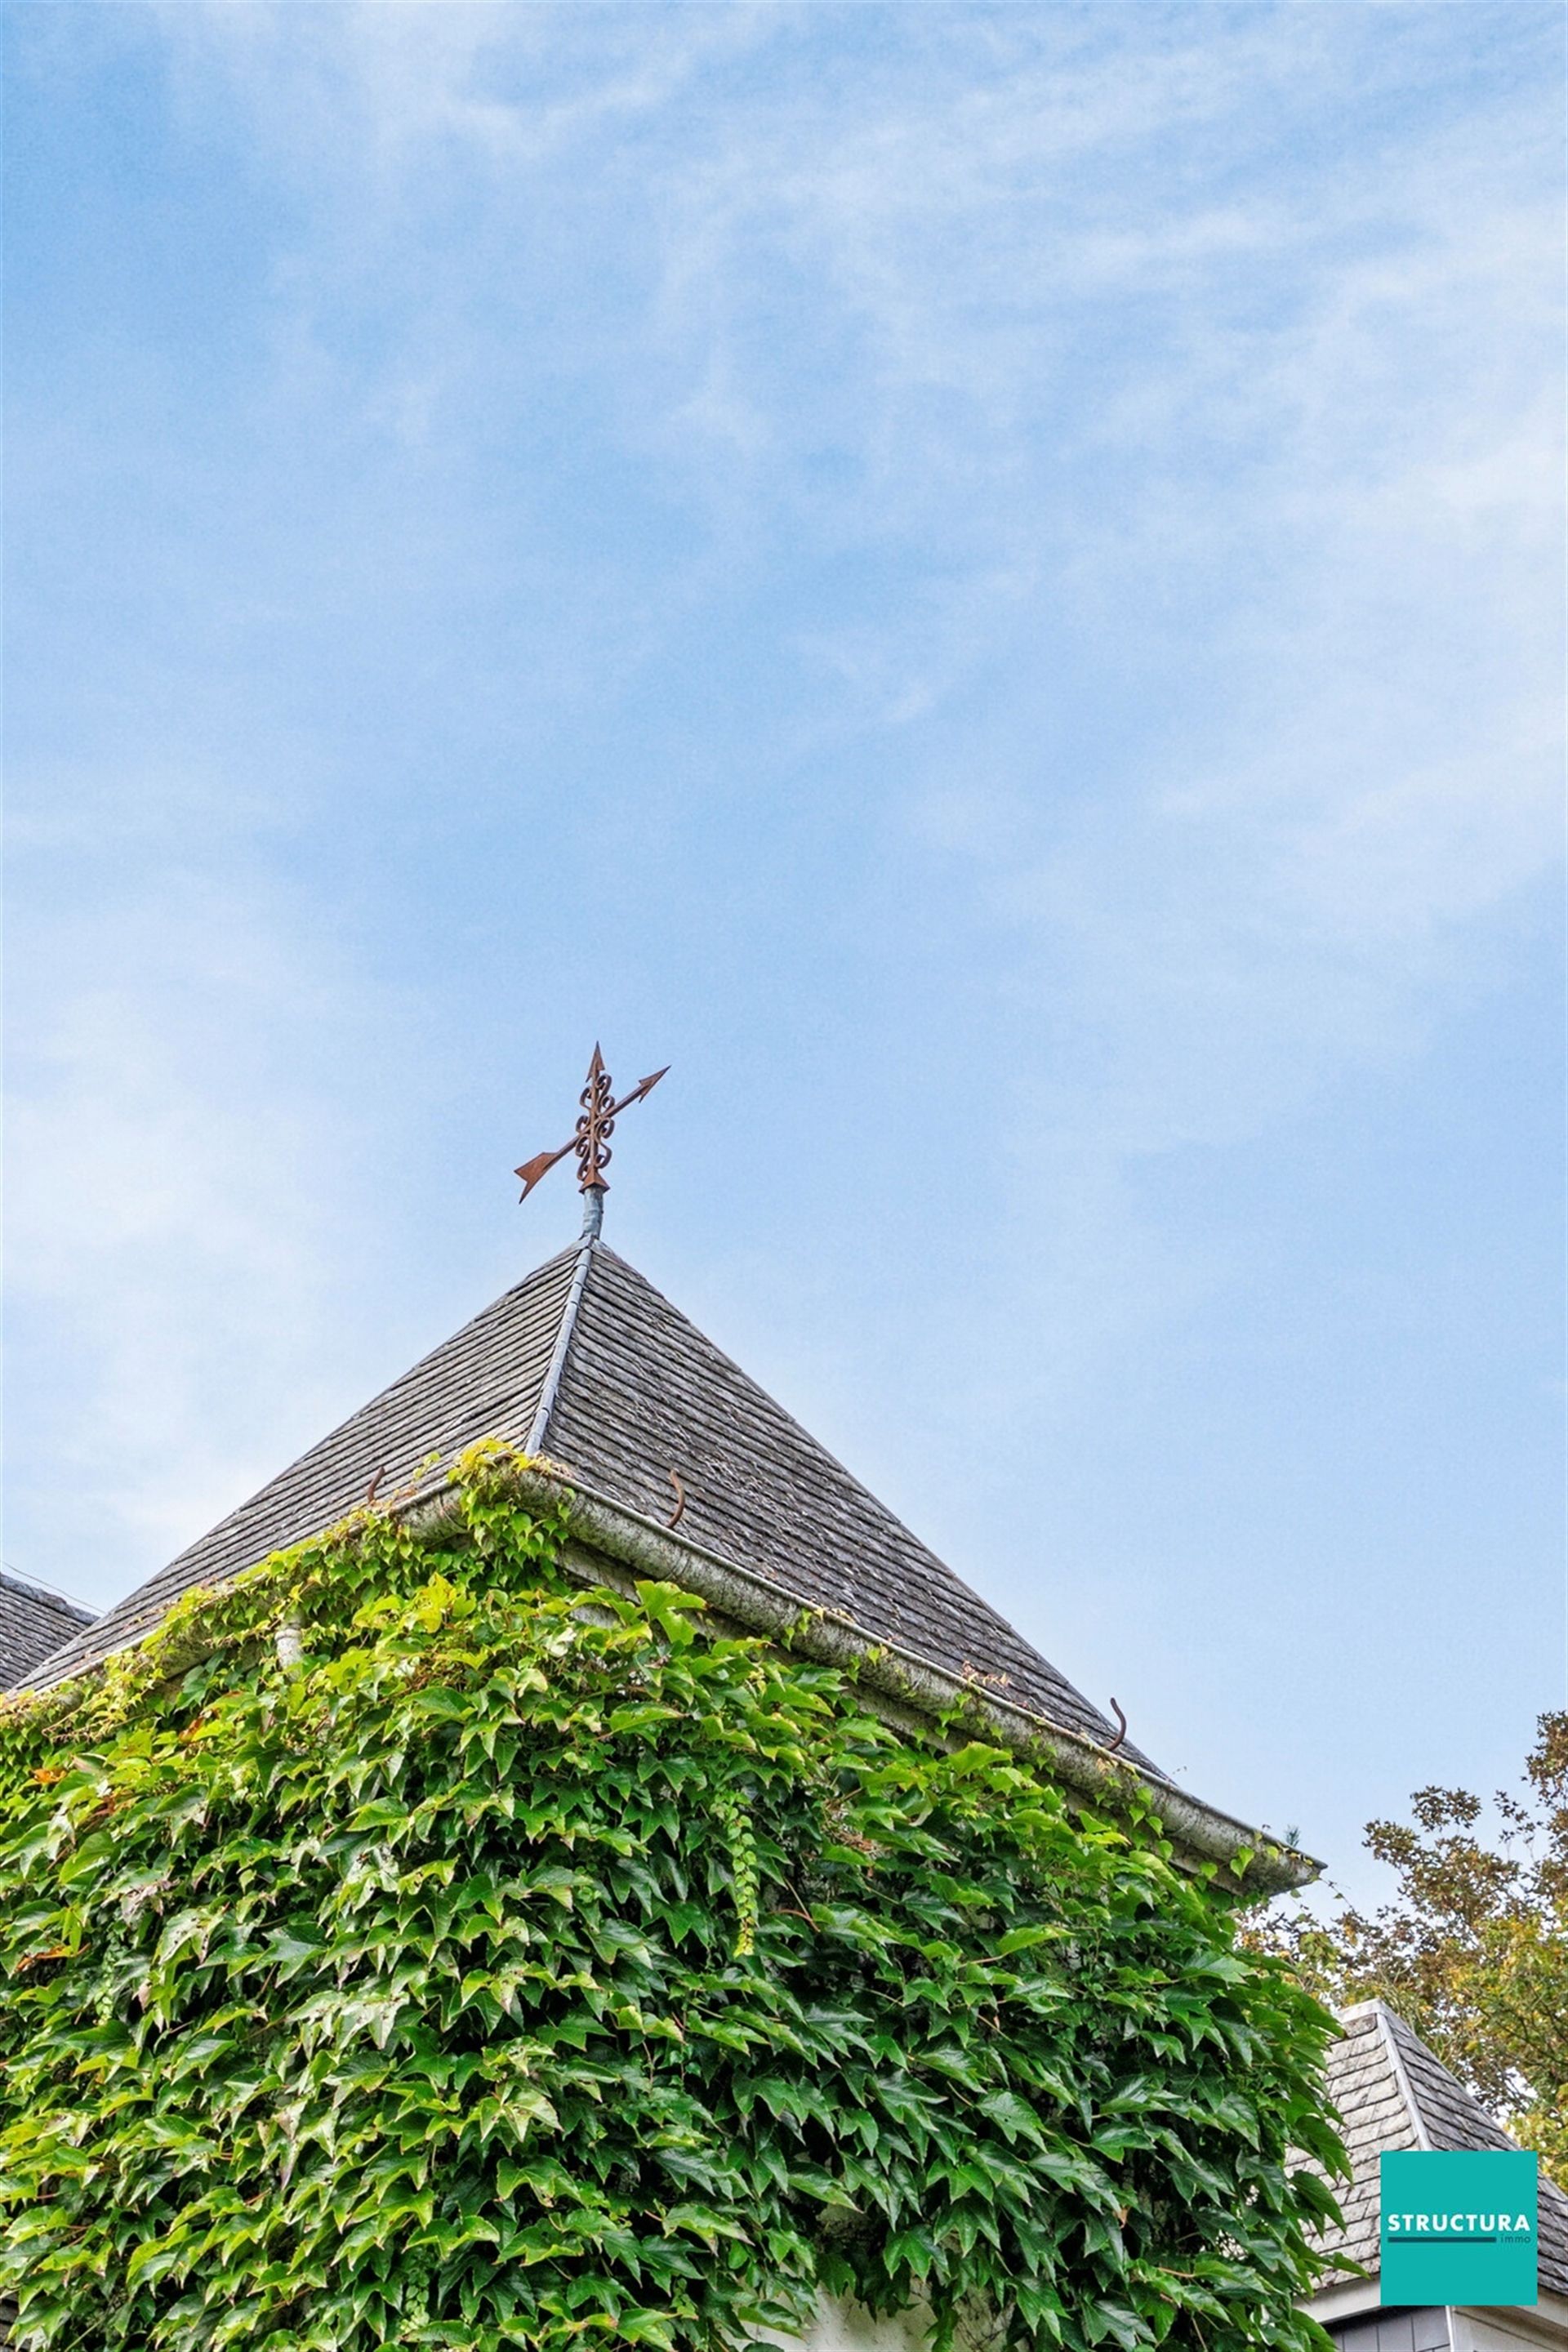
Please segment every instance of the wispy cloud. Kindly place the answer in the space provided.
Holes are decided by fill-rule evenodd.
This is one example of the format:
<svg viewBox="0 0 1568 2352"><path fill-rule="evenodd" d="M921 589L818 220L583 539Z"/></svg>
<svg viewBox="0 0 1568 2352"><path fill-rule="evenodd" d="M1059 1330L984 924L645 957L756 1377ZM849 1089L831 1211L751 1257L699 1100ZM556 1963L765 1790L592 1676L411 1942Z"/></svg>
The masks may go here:
<svg viewBox="0 0 1568 2352"><path fill-rule="evenodd" d="M161 18L191 135L209 135L219 88L238 115L247 170L290 190L265 312L271 371L248 394L251 416L351 418L422 499L452 501L450 563L495 564L477 488L519 421L585 399L598 446L702 518L656 590L635 542L612 562L550 534L536 562L568 625L535 671L585 702L647 667L704 607L817 574L782 625L795 678L782 716L801 750L884 738L909 744L906 789L885 795L884 823L951 851L953 884L1016 935L1016 985L1074 1009L1101 1069L1048 1087L1052 1122L1101 1122L1112 1154L1247 1132L1346 1063L1415 1045L1452 995L1498 968L1470 940L1552 856L1556 219L1547 133L1527 69L1539 16L1502 8L1466 52L1437 11L935 10L837 14L743 8L566 11L459 6L395 10L171 8ZM398 561L378 520L342 590ZM1109 749L1061 730L1101 718Z"/></svg>

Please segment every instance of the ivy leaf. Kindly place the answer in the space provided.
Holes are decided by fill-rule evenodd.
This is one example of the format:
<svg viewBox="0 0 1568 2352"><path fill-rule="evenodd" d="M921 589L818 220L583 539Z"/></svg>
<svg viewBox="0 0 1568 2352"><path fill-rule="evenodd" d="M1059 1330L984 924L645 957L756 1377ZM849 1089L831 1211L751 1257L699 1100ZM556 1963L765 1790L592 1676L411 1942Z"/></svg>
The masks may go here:
<svg viewBox="0 0 1568 2352"><path fill-rule="evenodd" d="M1000 2091L990 2095L977 2102L978 2112L998 2125L1010 2142L1027 2139L1043 2145L1044 2135L1031 2108L1015 2092Z"/></svg>
<svg viewBox="0 0 1568 2352"><path fill-rule="evenodd" d="M732 1633L671 1586L587 1589L560 1556L565 1525L534 1515L499 1443L465 1455L441 1530L372 1512L174 1610L163 1629L99 1677L0 1712L0 2283L20 2304L16 2340L153 2352L375 2352L393 2340L458 2352L568 2352L620 2339L664 2352L745 2352L763 2328L800 2335L822 2283L886 2312L924 2295L940 2336L967 2306L1005 2315L1009 2352L1127 2352L1201 2321L1209 2352L1309 2352L1317 2339L1295 2308L1329 2193L1291 2155L1339 2160L1320 2074L1331 2019L1236 1937L1231 1898L1179 1875L1151 1820L1081 1817L1026 1760L883 1723L836 1670ZM279 1675L272 1634L287 1617L306 1633L299 1670Z"/></svg>

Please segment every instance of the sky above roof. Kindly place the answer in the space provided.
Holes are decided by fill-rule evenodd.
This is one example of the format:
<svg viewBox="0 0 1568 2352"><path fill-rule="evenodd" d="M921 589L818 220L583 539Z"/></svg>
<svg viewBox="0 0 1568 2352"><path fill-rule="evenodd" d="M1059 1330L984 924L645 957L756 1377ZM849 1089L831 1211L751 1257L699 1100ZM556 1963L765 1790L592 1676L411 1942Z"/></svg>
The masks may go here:
<svg viewBox="0 0 1568 2352"><path fill-rule="evenodd" d="M619 1079L675 1066L617 1134L606 1234L1064 1669L1205 1799L1301 1836L1360 1888L1359 1824L1425 1783L1511 1779L1537 1710L1563 1700L1559 1263L1560 12L1489 6L26 6L9 12L10 1566L105 1606L576 1229L565 1169L520 1210L510 1166L564 1136L595 1035Z"/></svg>

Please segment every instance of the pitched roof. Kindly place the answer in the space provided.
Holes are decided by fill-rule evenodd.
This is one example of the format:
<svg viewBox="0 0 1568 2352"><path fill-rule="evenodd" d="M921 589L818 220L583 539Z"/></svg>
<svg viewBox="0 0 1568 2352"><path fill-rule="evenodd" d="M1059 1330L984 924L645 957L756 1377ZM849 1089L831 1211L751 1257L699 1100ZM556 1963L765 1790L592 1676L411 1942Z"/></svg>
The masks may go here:
<svg viewBox="0 0 1568 2352"><path fill-rule="evenodd" d="M0 1690L13 1688L77 1633L93 1623L92 1613L60 1595L0 1570Z"/></svg>
<svg viewBox="0 0 1568 2352"><path fill-rule="evenodd" d="M1346 2223L1342 2231L1326 2233L1322 2242L1328 2260L1323 2284L1347 2278L1346 2263L1359 2263L1375 2273L1379 2258L1379 2158L1384 2152L1415 2149L1462 2152L1513 2149L1519 2146L1393 2010L1373 2000L1344 2011L1342 2036L1330 2053L1328 2071L1329 2092L1342 2116L1342 2134L1353 2167L1352 2183L1335 2191ZM1538 2252L1540 2283L1559 2294L1568 2294L1568 2197L1543 2177L1541 2183Z"/></svg>
<svg viewBox="0 0 1568 2352"><path fill-rule="evenodd" d="M363 1501L374 1479L385 1493L428 1482L433 1469L485 1433L501 1434L560 1464L582 1488L662 1525L674 1508L673 1471L686 1496L680 1533L710 1552L761 1574L797 1601L838 1612L874 1640L889 1643L952 1675L975 1681L1055 1726L1100 1743L1115 1739L1108 1720L780 1407L623 1259L596 1241L554 1256L496 1301L92 1626L65 1643L31 1678L38 1685L62 1679L144 1636L182 1592L236 1573L280 1548L322 1529ZM1130 1746L1121 1752L1152 1769Z"/></svg>

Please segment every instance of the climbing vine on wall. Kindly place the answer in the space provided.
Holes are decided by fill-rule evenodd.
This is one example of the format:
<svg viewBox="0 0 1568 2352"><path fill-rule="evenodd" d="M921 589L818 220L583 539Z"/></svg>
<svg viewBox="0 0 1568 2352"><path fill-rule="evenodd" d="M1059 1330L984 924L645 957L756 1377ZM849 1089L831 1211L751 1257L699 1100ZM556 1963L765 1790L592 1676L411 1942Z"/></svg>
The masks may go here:
<svg viewBox="0 0 1568 2352"><path fill-rule="evenodd" d="M586 1591L561 1566L563 1527L525 1507L502 1448L466 1456L451 1516L419 1533L395 1511L369 1512L215 1594L188 1597L152 1643L84 1686L0 1711L0 2283L19 2301L18 2347L353 2352L392 2344L480 2352L614 2343L726 2352L759 2326L798 2326L824 2286L887 2311L928 2302L941 2332L973 2313L1014 2347L1302 2347L1322 2340L1295 2310L1327 2192L1289 2153L1337 2161L1318 2080L1331 2021L1272 1960L1237 1951L1231 1893L1179 1873L1151 1821L1086 1818L1023 1761L972 1740L915 1739L878 1720L843 1674L714 1627L700 1602L667 1585Z"/></svg>

